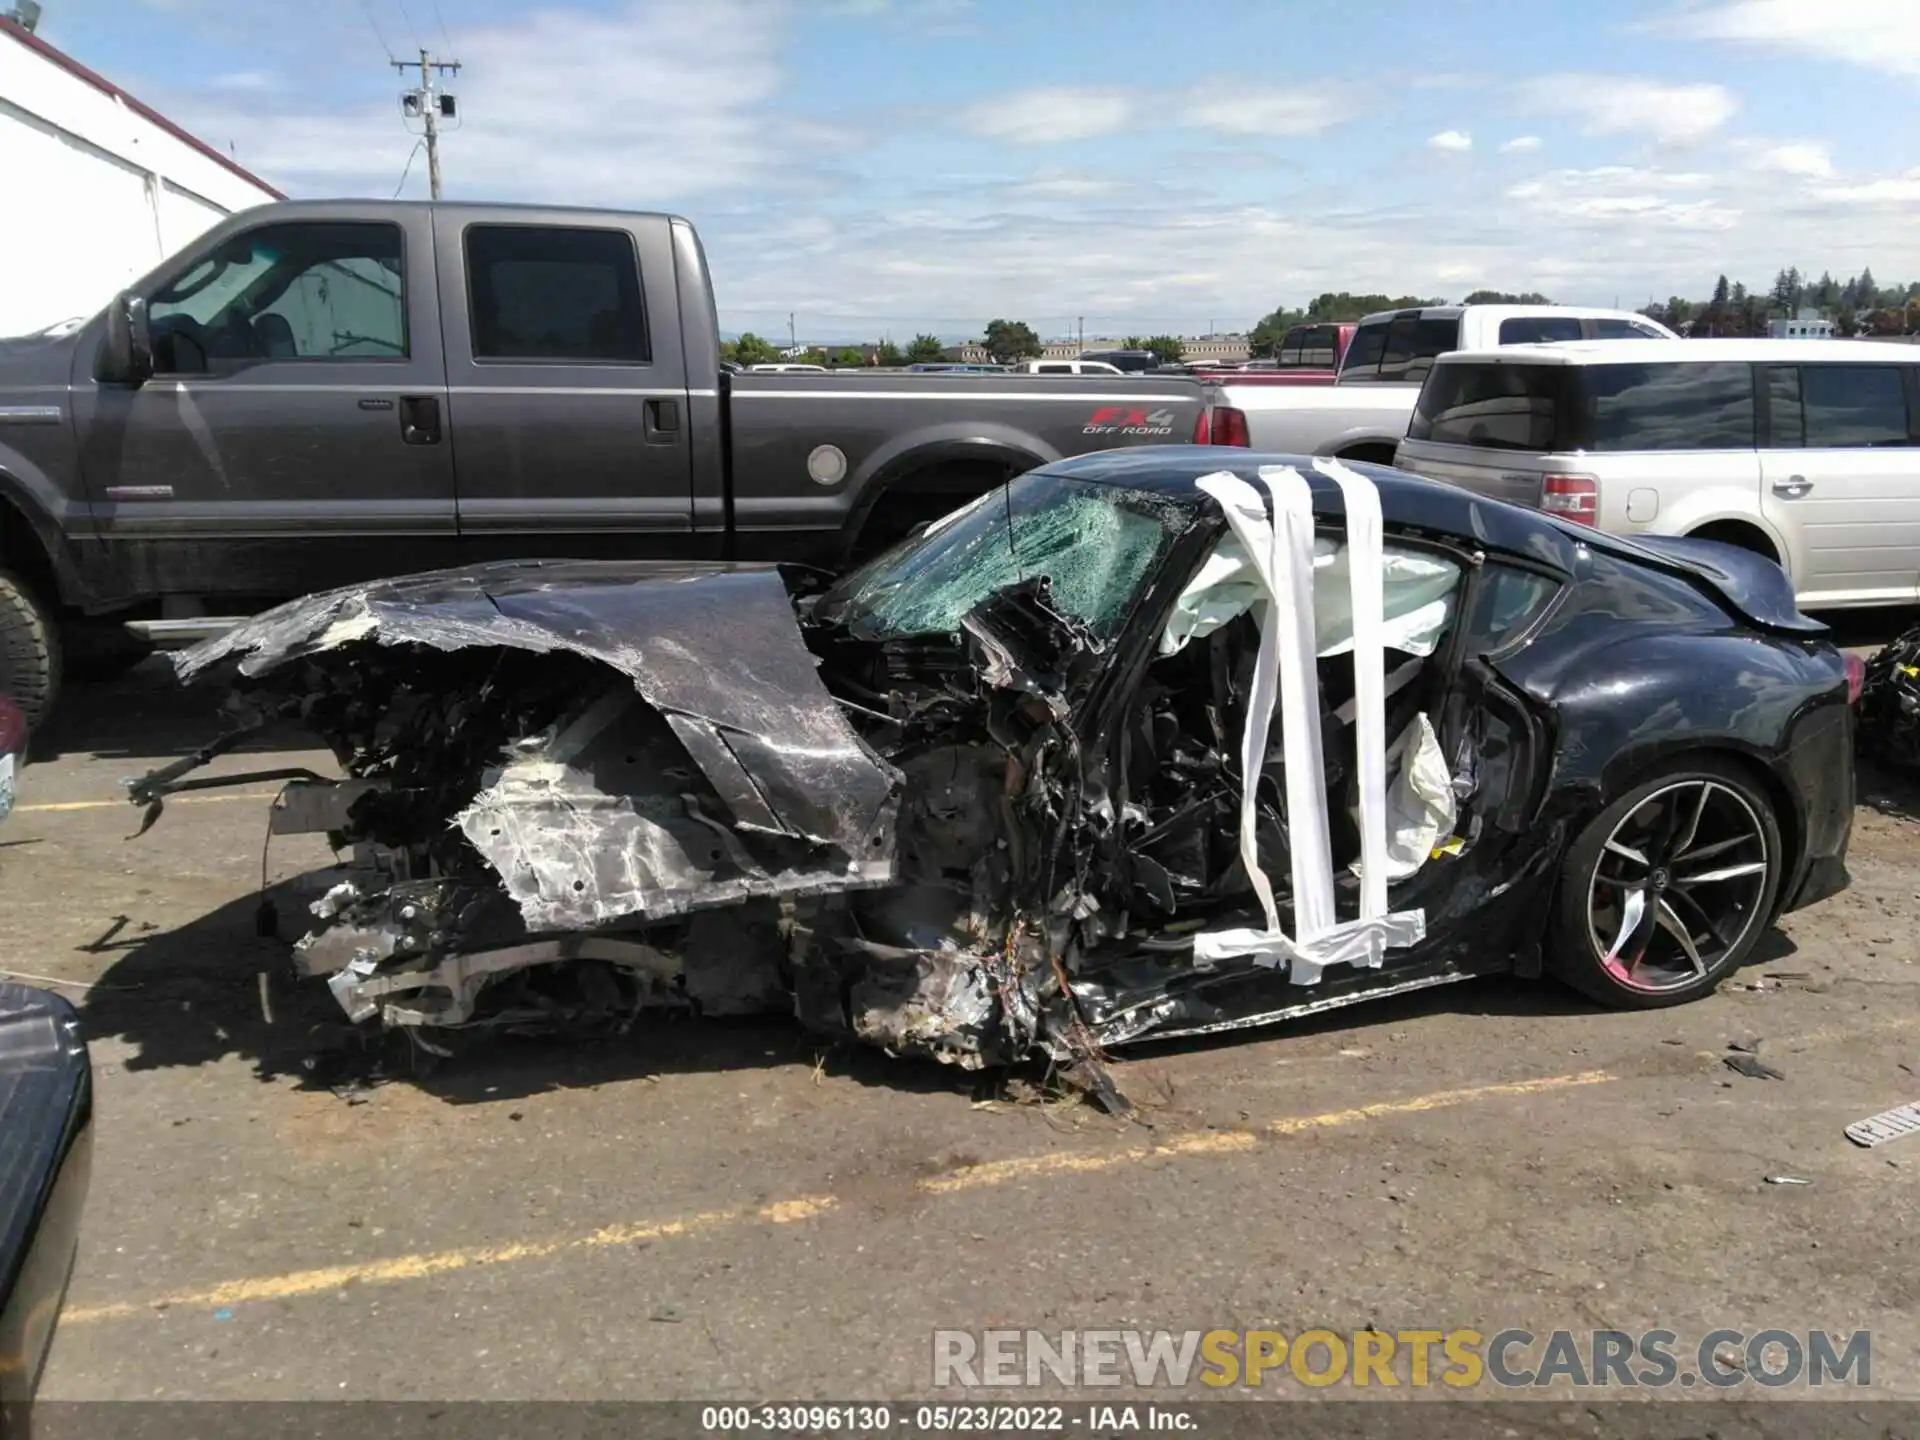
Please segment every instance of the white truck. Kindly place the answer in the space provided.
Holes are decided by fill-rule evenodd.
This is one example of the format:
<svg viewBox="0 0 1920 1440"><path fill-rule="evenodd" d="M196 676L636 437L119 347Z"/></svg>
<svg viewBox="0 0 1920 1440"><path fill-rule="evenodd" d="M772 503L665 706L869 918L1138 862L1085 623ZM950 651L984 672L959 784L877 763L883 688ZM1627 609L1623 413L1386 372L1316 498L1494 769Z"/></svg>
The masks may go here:
<svg viewBox="0 0 1920 1440"><path fill-rule="evenodd" d="M1327 456L1389 464L1408 426L1421 385L1436 356L1453 351L1526 343L1585 340L1675 338L1673 332L1643 316L1627 311L1546 305L1425 306L1364 316L1347 350L1334 386L1294 387L1224 384L1212 391L1211 442L1218 444L1243 444L1262 451Z"/></svg>

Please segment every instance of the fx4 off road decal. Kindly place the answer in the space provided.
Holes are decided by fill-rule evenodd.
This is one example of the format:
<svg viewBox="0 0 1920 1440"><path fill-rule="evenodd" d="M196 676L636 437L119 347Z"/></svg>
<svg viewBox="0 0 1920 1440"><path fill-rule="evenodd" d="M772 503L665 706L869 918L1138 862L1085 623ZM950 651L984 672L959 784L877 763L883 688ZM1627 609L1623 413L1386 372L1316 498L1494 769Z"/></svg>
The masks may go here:
<svg viewBox="0 0 1920 1440"><path fill-rule="evenodd" d="M1118 406L1103 406L1092 413L1082 433L1089 436L1171 436L1173 432L1176 415L1171 409L1146 410L1140 407Z"/></svg>

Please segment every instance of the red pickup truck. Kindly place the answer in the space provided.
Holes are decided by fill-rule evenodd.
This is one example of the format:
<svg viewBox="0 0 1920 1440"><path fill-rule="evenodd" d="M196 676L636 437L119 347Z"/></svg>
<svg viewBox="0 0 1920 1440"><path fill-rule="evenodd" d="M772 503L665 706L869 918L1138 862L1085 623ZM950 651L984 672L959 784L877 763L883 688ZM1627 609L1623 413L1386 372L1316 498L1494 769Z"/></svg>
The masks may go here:
<svg viewBox="0 0 1920 1440"><path fill-rule="evenodd" d="M1250 361L1246 366L1229 370L1195 370L1204 379L1230 380L1234 385L1330 385L1335 381L1342 359L1357 328L1355 323L1306 323L1289 328L1272 358Z"/></svg>

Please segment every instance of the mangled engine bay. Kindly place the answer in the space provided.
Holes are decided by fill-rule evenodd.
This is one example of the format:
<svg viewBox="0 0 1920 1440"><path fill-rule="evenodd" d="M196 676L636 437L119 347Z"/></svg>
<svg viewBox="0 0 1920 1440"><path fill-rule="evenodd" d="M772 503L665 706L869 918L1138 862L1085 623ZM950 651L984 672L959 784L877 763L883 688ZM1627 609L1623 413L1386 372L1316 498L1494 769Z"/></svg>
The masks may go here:
<svg viewBox="0 0 1920 1440"><path fill-rule="evenodd" d="M294 778L274 807L275 831L323 831L348 861L294 950L297 971L324 979L349 1017L413 1032L623 1024L647 1007L720 1015L789 1010L811 1029L973 1067L1043 1054L1071 1062L1130 1038L1252 1023L1221 996L1247 975L1311 987L1327 963L1377 967L1382 949L1420 941L1420 912L1388 913L1385 893L1454 831L1457 787L1427 714L1440 703L1432 657L1449 621L1459 567L1429 556L1388 557L1385 618L1313 620L1313 598L1348 590L1347 548L1305 530L1309 696L1287 674L1255 560L1272 537L1239 520L1171 604L1138 596L1200 511L1136 494L1150 521L1118 534L1084 498L1036 515L1015 546L958 516L938 543L985 574L943 596L938 566L920 573L930 600L882 576L865 611L801 570L520 561L352 587L284 605L181 657L181 677L227 677L237 725L220 743L133 786L152 816L184 772L263 724L293 719L325 740L347 779ZM1167 613L1129 670L1127 621L1153 602ZM1290 870L1299 937L1282 934L1269 879ZM1313 775L1277 742L1284 722L1312 731ZM1325 662L1353 649L1356 628L1375 638L1369 663ZM926 599L910 626L869 623ZM1288 826L1310 796L1323 824Z"/></svg>

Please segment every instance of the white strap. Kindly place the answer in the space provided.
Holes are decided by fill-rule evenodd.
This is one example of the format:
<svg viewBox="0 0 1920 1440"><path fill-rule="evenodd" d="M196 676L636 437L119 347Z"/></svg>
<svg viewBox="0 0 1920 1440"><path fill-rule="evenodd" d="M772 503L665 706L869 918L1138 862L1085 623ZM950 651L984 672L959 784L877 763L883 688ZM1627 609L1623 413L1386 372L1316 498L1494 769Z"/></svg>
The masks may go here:
<svg viewBox="0 0 1920 1440"><path fill-rule="evenodd" d="M1361 831L1360 917L1375 918L1387 914L1387 845L1384 626L1384 556L1382 512L1378 491L1372 481L1336 461L1318 458L1314 468L1336 482L1342 491L1346 516L1350 602L1354 641L1352 650Z"/></svg>

